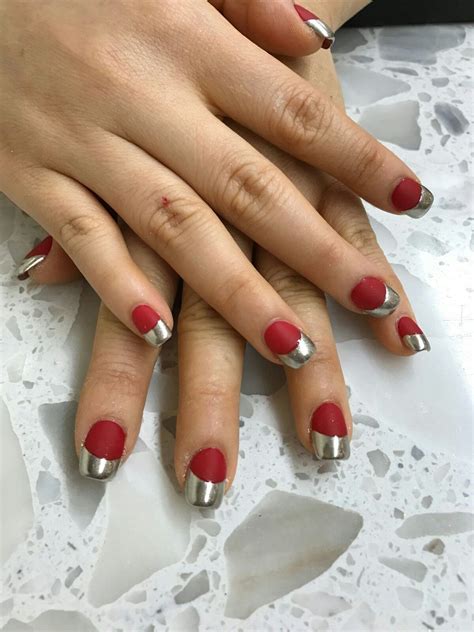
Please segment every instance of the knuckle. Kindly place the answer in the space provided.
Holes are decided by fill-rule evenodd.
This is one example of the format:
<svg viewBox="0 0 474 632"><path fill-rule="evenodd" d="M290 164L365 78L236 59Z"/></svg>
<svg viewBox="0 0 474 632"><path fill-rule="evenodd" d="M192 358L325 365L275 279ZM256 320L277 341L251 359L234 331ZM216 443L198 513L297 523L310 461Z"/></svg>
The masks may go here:
<svg viewBox="0 0 474 632"><path fill-rule="evenodd" d="M217 290L216 296L221 310L227 313L233 313L237 307L248 303L251 296L255 295L256 289L253 281L249 275L245 273L238 273L233 277L226 279L225 283Z"/></svg>
<svg viewBox="0 0 474 632"><path fill-rule="evenodd" d="M144 211L141 215L144 223L142 227L144 234L150 235L153 241L166 248L175 245L192 234L197 222L202 215L202 208L197 199L178 193L174 195L168 192L165 196L162 191L154 191L143 201Z"/></svg>
<svg viewBox="0 0 474 632"><path fill-rule="evenodd" d="M91 214L84 214L75 216L61 225L59 233L59 239L64 248L67 252L77 254L83 247L88 246L95 241L105 236L104 225L103 221L98 217Z"/></svg>
<svg viewBox="0 0 474 632"><path fill-rule="evenodd" d="M308 146L322 143L325 135L332 127L334 115L334 110L327 98L321 93L305 85L285 89L283 99L283 105L277 116L274 130L283 141L296 149L304 150Z"/></svg>
<svg viewBox="0 0 474 632"><path fill-rule="evenodd" d="M373 181L384 166L385 161L383 153L377 142L374 139L370 138L364 142L354 147L352 151L347 154L350 158L351 162L351 171L355 181L357 181L360 187L366 186L368 182Z"/></svg>
<svg viewBox="0 0 474 632"><path fill-rule="evenodd" d="M193 292L188 294L182 306L179 317L178 330L179 334L183 334L201 332L212 330L228 330L229 326L225 320L210 306L197 295Z"/></svg>
<svg viewBox="0 0 474 632"><path fill-rule="evenodd" d="M100 359L96 368L91 371L87 378L87 384L92 385L95 390L99 384L111 396L115 393L119 394L123 398L135 398L143 395L143 385L142 380L136 366L122 358L118 357L111 357L108 355L107 359Z"/></svg>
<svg viewBox="0 0 474 632"><path fill-rule="evenodd" d="M265 272L265 278L275 290L285 301L293 303L299 298L303 299L311 296L315 288L307 280L291 269L283 266L274 266Z"/></svg>
<svg viewBox="0 0 474 632"><path fill-rule="evenodd" d="M350 220L344 228L344 236L346 240L360 252L365 255L369 255L373 254L379 250L379 246L374 232L368 223L352 222Z"/></svg>
<svg viewBox="0 0 474 632"><path fill-rule="evenodd" d="M219 206L227 211L236 225L243 224L247 227L250 225L261 226L270 205L270 200L274 200L282 191L282 187L278 180L277 172L272 165L260 164L253 160L244 160L240 158L236 165L235 160L229 165L223 178L224 184L219 195L220 201Z"/></svg>

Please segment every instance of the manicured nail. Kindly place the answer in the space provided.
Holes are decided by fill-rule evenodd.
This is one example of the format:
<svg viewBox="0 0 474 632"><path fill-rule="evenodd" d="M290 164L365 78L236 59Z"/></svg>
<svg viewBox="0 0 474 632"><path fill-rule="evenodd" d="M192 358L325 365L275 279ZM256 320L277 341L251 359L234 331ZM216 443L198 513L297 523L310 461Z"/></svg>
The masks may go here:
<svg viewBox="0 0 474 632"><path fill-rule="evenodd" d="M226 462L223 454L218 448L206 448L196 453L193 457L189 465L186 477L185 486L185 496L188 503L196 507L217 508L220 506L224 495L226 475Z"/></svg>
<svg viewBox="0 0 474 632"><path fill-rule="evenodd" d="M123 453L126 438L126 434L119 424L110 420L99 420L91 427L81 448L79 463L79 468L80 474L86 477L102 481L107 481L113 478L119 467Z"/></svg>
<svg viewBox="0 0 474 632"><path fill-rule="evenodd" d="M332 459L348 459L350 455L350 444L346 425L342 411L335 403L327 402L317 408L312 415L311 424L311 435L314 451L317 458L321 460Z"/></svg>
<svg viewBox="0 0 474 632"><path fill-rule="evenodd" d="M398 305L400 300L399 295L391 288L379 279L372 277L365 277L354 287L351 293L351 299L356 306L365 313L373 317L380 318L387 316L394 312Z"/></svg>
<svg viewBox="0 0 474 632"><path fill-rule="evenodd" d="M317 35L323 39L322 48L329 49L335 41L335 35L330 27L313 13L304 7L295 4L295 9L300 17Z"/></svg>
<svg viewBox="0 0 474 632"><path fill-rule="evenodd" d="M149 344L155 347L159 347L169 340L172 334L165 322L161 319L158 313L153 310L149 305L139 305L132 311L132 319L138 330Z"/></svg>
<svg viewBox="0 0 474 632"><path fill-rule="evenodd" d="M398 333L405 347L415 352L430 351L431 349L430 343L417 323L408 317L401 317L397 324Z"/></svg>
<svg viewBox="0 0 474 632"><path fill-rule="evenodd" d="M29 272L43 262L50 251L52 246L53 240L51 236L47 236L44 240L39 243L36 247L26 254L17 270L17 276L18 280L26 280L29 276Z"/></svg>
<svg viewBox="0 0 474 632"><path fill-rule="evenodd" d="M392 203L397 210L413 218L417 219L422 217L428 212L432 205L434 200L434 196L429 190L419 183L411 179L406 178L401 180L393 192L392 197Z"/></svg>
<svg viewBox="0 0 474 632"><path fill-rule="evenodd" d="M302 332L299 328L288 322L284 321L274 321L266 330L264 334L265 341L271 352L278 356L285 365L295 369L302 367L312 356L316 350L315 346L311 339Z"/></svg>

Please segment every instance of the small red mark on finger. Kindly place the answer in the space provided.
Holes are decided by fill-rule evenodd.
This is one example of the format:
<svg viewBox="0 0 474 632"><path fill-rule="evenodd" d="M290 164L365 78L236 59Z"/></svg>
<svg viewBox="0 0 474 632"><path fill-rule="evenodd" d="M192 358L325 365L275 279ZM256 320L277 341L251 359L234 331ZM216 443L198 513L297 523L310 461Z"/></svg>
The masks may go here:
<svg viewBox="0 0 474 632"><path fill-rule="evenodd" d="M169 198L165 196L162 196L161 201L164 208L165 206L165 208L169 206L170 202Z"/></svg>

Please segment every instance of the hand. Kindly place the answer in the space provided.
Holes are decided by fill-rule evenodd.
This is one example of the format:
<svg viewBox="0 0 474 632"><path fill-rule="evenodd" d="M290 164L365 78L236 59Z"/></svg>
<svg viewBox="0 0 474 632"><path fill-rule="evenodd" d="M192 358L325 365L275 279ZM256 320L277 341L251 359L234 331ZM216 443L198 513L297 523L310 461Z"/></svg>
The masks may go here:
<svg viewBox="0 0 474 632"><path fill-rule="evenodd" d="M186 0L177 7L169 1L141 3L142 11L132 2L81 3L50 0L35 12L25 3L0 0L0 19L6 27L2 43L0 168L2 188L10 198L32 215L61 245L115 315L133 331L148 334L147 339L158 345L169 336L173 318L164 299L130 258L121 234L101 200L109 206L210 304L267 358L276 359L264 336L272 322L284 319L303 332L303 323L248 262L211 209L353 311L381 315L393 310L397 298L379 278L375 292L360 301L360 280L378 275L375 265L341 238L317 213L282 172L218 119L226 115L302 160L324 169L372 202L394 213L408 186L411 198L404 197L404 207L417 206L422 190L407 167L332 105L331 100L240 35L214 8L204 1ZM44 258L45 245L40 253L29 253L27 266Z"/></svg>

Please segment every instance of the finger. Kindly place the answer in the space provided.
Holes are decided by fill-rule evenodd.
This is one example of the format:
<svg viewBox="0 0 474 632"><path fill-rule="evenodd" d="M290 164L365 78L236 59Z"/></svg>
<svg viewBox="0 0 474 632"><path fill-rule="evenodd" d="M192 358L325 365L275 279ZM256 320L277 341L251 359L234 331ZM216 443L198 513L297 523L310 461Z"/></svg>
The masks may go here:
<svg viewBox="0 0 474 632"><path fill-rule="evenodd" d="M262 274L302 319L314 338L317 352L313 360L305 365L297 374L290 369L286 369L289 395L298 436L303 445L320 459L348 459L350 452L349 438L352 430L351 415L347 398L347 392L327 311L324 294L314 286L262 249L257 249L255 259L256 265Z"/></svg>
<svg viewBox="0 0 474 632"><path fill-rule="evenodd" d="M313 53L320 48L329 49L333 43L336 36L326 22L305 7L295 4L290 0L210 0L211 4L217 8L240 32L262 48L270 53L297 57Z"/></svg>
<svg viewBox="0 0 474 632"><path fill-rule="evenodd" d="M320 201L319 207L323 217L349 243L355 247L371 261L378 268L378 274L388 282L390 286L395 289L400 299L399 303L395 311L384 319L376 321L369 318L369 323L379 341L391 352L400 355L410 355L424 350L430 351L430 344L422 329L418 323L413 309L402 285L379 245L364 208L360 200L344 186L329 180Z"/></svg>
<svg viewBox="0 0 474 632"><path fill-rule="evenodd" d="M153 121L144 126L146 106L144 112L138 111L126 134L160 161L166 159L170 167L179 174L215 209L230 223L333 297L346 308L382 318L396 307L397 297L391 288L381 279L375 276L376 270L372 263L343 239L315 212L314 208L282 172L243 139L214 117L202 110L200 115L195 109L189 117L184 115L179 126L172 130L173 142L167 143L160 133L162 128ZM106 184L114 193L120 185L115 173L120 172L118 160L125 150L115 150L118 165L109 170L114 180ZM87 185L97 192L97 188L106 185L102 175L100 180L91 172ZM186 141L192 135L199 149L199 156L186 150ZM81 167L90 168L90 158L83 156ZM107 147L102 161L109 159L114 149ZM128 176L139 182L140 172ZM134 205L129 201L125 206L130 210ZM163 154L163 147L168 147L167 156ZM195 290L204 298L203 289ZM128 186L124 194L130 195ZM209 242L209 234L204 237Z"/></svg>
<svg viewBox="0 0 474 632"><path fill-rule="evenodd" d="M138 436L146 397L153 369L159 350L150 346L142 339L135 335L116 318L103 304L100 311L90 365L81 394L76 419L75 441L81 475L101 481L110 480L124 461L132 451ZM133 234L125 228L126 243L133 259L167 303L172 306L178 280L167 264Z"/></svg>
<svg viewBox="0 0 474 632"><path fill-rule="evenodd" d="M22 281L31 278L38 284L61 284L76 280L82 277L80 272L74 263L59 245L48 235L33 247L24 257L17 270L17 278Z"/></svg>
<svg viewBox="0 0 474 632"><path fill-rule="evenodd" d="M179 339L179 400L175 454L175 467L178 480L184 487L187 500L193 506L218 508L224 494L231 484L236 471L238 452L239 407L244 351L244 340L226 321L185 285L183 291L183 300L178 323ZM250 256L250 245L240 238L239 242Z"/></svg>
<svg viewBox="0 0 474 632"><path fill-rule="evenodd" d="M131 258L118 226L94 196L86 189L75 181L63 175L46 169L25 170L23 177L10 180L8 194L14 202L35 218L62 247L111 311L131 330L142 335L151 345L158 346L171 337L172 319L171 312L166 302Z"/></svg>
<svg viewBox="0 0 474 632"><path fill-rule="evenodd" d="M311 356L311 342L303 334L303 325L292 311L255 270L216 215L191 188L174 173L134 145L116 137L111 141L104 139L101 174L91 167L90 159L81 161L79 165L81 181L114 208L128 225L147 243L164 258L204 301L213 307L261 353L270 360L303 364ZM289 344L288 338L306 340L306 353L287 357L285 349Z"/></svg>
<svg viewBox="0 0 474 632"><path fill-rule="evenodd" d="M243 46L238 33L227 30L224 39L216 37L209 52L219 60L218 83L213 73L201 73L200 80L213 104L224 114L296 157L331 174L360 196L382 209L395 213L405 213L418 218L428 211L433 201L433 195L419 183L414 173L396 156L355 123L341 110L335 107L327 96L260 49L251 45ZM236 79L235 50L239 50L239 66L247 70Z"/></svg>

